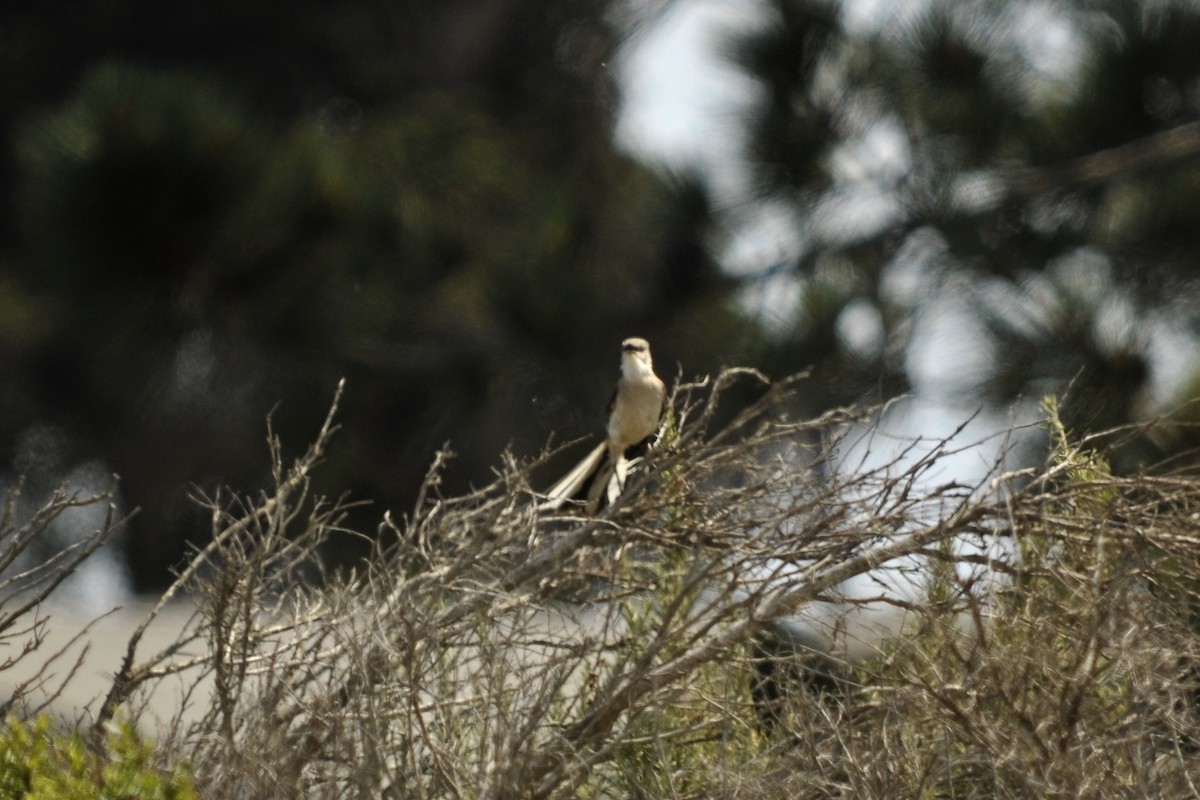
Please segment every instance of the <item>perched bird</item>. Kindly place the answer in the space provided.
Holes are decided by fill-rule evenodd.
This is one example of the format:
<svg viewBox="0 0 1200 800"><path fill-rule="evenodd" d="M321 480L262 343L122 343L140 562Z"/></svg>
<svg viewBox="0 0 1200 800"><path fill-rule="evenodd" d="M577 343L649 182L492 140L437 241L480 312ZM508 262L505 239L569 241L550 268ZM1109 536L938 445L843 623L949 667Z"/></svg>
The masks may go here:
<svg viewBox="0 0 1200 800"><path fill-rule="evenodd" d="M624 488L630 459L636 456L657 432L666 404L666 388L654 371L648 342L644 338L628 338L622 343L621 375L607 409L606 440L601 443L547 492L545 501L538 507L545 511L555 511L572 502L582 503L584 512L594 516L603 505L612 503Z"/></svg>

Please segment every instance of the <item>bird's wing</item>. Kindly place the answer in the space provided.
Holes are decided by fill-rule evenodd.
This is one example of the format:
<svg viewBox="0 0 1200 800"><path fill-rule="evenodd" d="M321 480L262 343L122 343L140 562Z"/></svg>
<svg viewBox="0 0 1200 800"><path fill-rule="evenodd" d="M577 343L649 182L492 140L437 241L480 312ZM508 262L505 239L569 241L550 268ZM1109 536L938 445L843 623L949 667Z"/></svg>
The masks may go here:
<svg viewBox="0 0 1200 800"><path fill-rule="evenodd" d="M570 471L547 491L545 500L537 507L542 511L555 511L562 507L565 503L575 497L593 474L600 466L605 457L607 449L607 442L602 442Z"/></svg>

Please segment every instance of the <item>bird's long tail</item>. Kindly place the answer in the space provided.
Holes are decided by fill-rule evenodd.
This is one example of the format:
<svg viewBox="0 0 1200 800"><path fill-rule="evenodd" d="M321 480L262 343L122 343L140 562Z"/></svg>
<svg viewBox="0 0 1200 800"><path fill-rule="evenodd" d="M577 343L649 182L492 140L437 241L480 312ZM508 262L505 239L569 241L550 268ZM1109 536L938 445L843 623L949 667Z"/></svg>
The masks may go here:
<svg viewBox="0 0 1200 800"><path fill-rule="evenodd" d="M589 516L597 514L600 510L615 503L627 484L630 470L638 467L642 460L640 456L630 460L624 453L613 456L606 443L601 442L569 472L548 490L544 499L538 506L539 511L548 512L558 511L568 504L573 504Z"/></svg>
<svg viewBox="0 0 1200 800"><path fill-rule="evenodd" d="M586 487L599 485L598 479L608 458L608 448L606 442L601 442L570 471L547 491L546 498L538 507L540 511L558 511L568 502L583 499L582 494Z"/></svg>

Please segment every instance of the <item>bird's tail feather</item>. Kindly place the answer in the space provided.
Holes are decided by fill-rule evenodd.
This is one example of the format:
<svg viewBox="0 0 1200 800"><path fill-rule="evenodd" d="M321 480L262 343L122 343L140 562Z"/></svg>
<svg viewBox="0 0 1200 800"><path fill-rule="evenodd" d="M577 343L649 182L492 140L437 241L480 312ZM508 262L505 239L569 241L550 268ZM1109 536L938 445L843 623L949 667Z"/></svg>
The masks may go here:
<svg viewBox="0 0 1200 800"><path fill-rule="evenodd" d="M599 477L597 474L606 458L608 448L605 442L601 442L570 471L547 491L546 498L537 508L542 511L556 511L569 501L577 498L593 476Z"/></svg>
<svg viewBox="0 0 1200 800"><path fill-rule="evenodd" d="M570 504L578 505L587 515L595 515L600 509L614 504L625 489L630 474L642 461L641 457L631 459L619 454L614 461L606 444L602 442L546 492L545 498L538 506L538 511L549 512L557 511Z"/></svg>

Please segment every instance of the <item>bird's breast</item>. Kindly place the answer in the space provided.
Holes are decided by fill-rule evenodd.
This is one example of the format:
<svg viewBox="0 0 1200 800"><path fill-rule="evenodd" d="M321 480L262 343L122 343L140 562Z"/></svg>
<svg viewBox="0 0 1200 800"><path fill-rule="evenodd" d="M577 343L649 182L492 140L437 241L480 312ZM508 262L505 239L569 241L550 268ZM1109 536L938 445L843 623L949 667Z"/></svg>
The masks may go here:
<svg viewBox="0 0 1200 800"><path fill-rule="evenodd" d="M618 389L617 397L608 424L608 436L610 443L625 448L638 443L655 432L661 415L664 389L660 382L622 382Z"/></svg>

